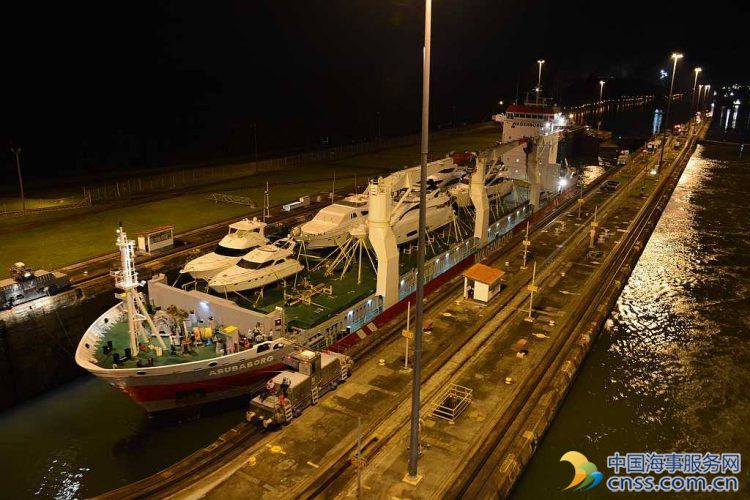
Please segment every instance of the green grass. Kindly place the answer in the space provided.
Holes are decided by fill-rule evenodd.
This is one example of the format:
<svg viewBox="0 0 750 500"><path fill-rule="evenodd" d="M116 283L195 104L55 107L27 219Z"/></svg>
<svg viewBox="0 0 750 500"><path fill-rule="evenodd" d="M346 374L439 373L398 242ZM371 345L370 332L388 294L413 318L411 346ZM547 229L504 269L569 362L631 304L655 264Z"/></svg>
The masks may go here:
<svg viewBox="0 0 750 500"><path fill-rule="evenodd" d="M25 203L26 209L33 209L58 207L83 202L82 195L77 198L73 197L63 198L26 198ZM5 196L0 198L0 214L1 214L7 211L20 211L22 208L22 203L19 196Z"/></svg>
<svg viewBox="0 0 750 500"><path fill-rule="evenodd" d="M302 195L330 191L334 171L337 178L337 190L347 185L354 186L353 175L358 175L358 186L365 186L367 176L418 164L420 148L416 145L387 149L327 163L306 165L288 170L257 175L193 190L189 193L155 201L129 201L83 209L31 215L24 217L0 217L0 268L6 268L14 262L21 260L34 267L57 268L114 251L114 230L120 220L128 233L134 237L137 231L162 224L173 224L177 233L211 224L227 218L246 215L253 211L246 206L227 204L216 204L206 199L207 193L216 192L239 194L252 198L261 206L266 180L271 184L270 196L272 204L280 204L297 198ZM431 145L431 150L442 155L451 150L481 149L499 140L499 129L491 125L452 136L437 138Z"/></svg>

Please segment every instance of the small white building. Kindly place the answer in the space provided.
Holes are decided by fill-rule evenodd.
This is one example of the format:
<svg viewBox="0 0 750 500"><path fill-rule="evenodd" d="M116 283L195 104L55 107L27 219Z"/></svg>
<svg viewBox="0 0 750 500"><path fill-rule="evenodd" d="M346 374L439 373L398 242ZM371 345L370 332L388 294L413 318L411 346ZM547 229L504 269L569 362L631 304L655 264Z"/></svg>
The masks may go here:
<svg viewBox="0 0 750 500"><path fill-rule="evenodd" d="M174 225L165 225L141 231L137 233L137 245L140 252L151 253L158 250L172 247L174 242Z"/></svg>
<svg viewBox="0 0 750 500"><path fill-rule="evenodd" d="M464 279L464 297L484 303L487 303L495 297L501 290L501 280L505 273L504 271L480 263L476 263L463 273Z"/></svg>

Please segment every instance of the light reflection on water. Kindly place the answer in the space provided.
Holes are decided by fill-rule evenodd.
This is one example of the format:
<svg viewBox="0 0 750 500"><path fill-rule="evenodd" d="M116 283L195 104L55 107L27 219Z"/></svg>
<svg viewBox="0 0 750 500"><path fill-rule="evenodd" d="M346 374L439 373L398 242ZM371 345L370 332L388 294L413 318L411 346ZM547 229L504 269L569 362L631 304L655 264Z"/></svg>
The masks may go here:
<svg viewBox="0 0 750 500"><path fill-rule="evenodd" d="M41 484L33 495L45 498L53 498L61 500L68 500L77 498L82 485L83 479L90 468L76 468L72 463L60 458L48 458L49 465L43 469L44 473L41 477Z"/></svg>
<svg viewBox="0 0 750 500"><path fill-rule="evenodd" d="M747 389L750 384L750 226L746 193L750 192L750 157L738 158L738 149L699 147L686 169L675 192L618 301L612 328L604 331L595 344L565 402L513 495L517 498L553 498L570 480L571 471L558 461L564 452L574 449L585 454L607 477L606 457L613 453L658 451L739 452L750 457L750 438L746 432L750 401ZM603 484L589 493L593 499L608 496ZM750 486L750 475L745 467L740 479L740 489Z"/></svg>
<svg viewBox="0 0 750 500"><path fill-rule="evenodd" d="M76 381L0 415L0 461L6 480L0 493L0 498L54 498L59 499L88 498L158 471L210 443L220 434L241 420L243 407L230 406L204 412L203 418L179 422L173 419L149 419L143 410L118 391L94 377L83 377Z"/></svg>

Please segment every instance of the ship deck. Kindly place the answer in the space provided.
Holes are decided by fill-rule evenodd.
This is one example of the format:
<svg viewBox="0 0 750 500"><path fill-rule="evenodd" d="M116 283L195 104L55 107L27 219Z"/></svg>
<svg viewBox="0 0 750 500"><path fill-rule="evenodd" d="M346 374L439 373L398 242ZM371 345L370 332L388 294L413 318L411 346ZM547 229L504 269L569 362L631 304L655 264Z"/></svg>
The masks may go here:
<svg viewBox="0 0 750 500"><path fill-rule="evenodd" d="M277 307L283 307L287 326L308 329L327 320L373 294L376 287L376 271L363 251L362 255L361 278L358 274L357 261L352 262L347 272L342 274L342 265L327 276L323 264L316 269L321 260L310 252L306 261L304 256L298 257L302 263L313 270L306 269L297 276L296 282L292 279L287 280L286 289L288 295L285 300L283 285L266 286L261 296L257 293L230 293L225 296L201 287L203 291L228 299L245 308L265 313L271 312ZM153 358L155 367L210 359L218 357L215 344L194 346L191 353L172 355L167 348L163 356L158 357L150 350L138 353L131 359L120 363L121 368L135 368L139 358L146 367L149 357ZM105 335L105 340L97 347L96 356L99 366L111 366L114 362L112 353L104 355L103 348L107 341L113 341L113 351L121 354L130 345L127 320L114 323ZM427 260L447 250L456 242L455 229L449 226L431 235L426 250ZM399 264L401 275L416 267L416 241L409 246L401 246ZM525 189L521 187L516 194L517 198L513 203L509 201L495 212L491 211L490 218L492 224L526 202ZM470 213L459 211L458 225L461 231L461 241L473 234L473 219ZM307 301L289 301L290 297L298 297L304 289L303 280L314 286L330 288L330 293L310 293ZM330 249L325 253L319 253L318 257L328 255ZM370 249L372 260L376 262L374 253Z"/></svg>
<svg viewBox="0 0 750 500"><path fill-rule="evenodd" d="M308 329L326 320L374 293L376 286L376 271L363 251L362 256L361 283L358 283L358 267L356 261L352 262L346 273L342 275L343 265L339 265L336 271L326 276L323 268L311 271L306 269L297 276L296 285L293 277L287 281L287 292L293 294L296 286L297 293L304 288L300 285L306 279L312 284L331 288L331 294L317 293L311 297L311 303L285 304L283 287L279 285L266 287L260 297L255 293L229 294L225 296L206 288L206 292L229 299L243 307L265 313L269 313L277 307L284 307L287 326ZM431 235L426 250L426 261L444 252L457 242L454 232L449 225ZM509 194L502 206L498 205L496 211L490 210L490 224L495 222L525 203L527 196L527 188L518 185L515 195ZM401 275L416 267L416 240L400 248L399 266ZM473 234L473 216L465 210L459 210L457 224L461 232L460 240L465 239ZM298 257L305 267L315 268L323 257L332 253L329 249L324 251L309 252L307 262L304 256ZM374 253L370 250L373 262L377 262ZM514 195L516 200L510 201Z"/></svg>
<svg viewBox="0 0 750 500"><path fill-rule="evenodd" d="M161 366L179 364L210 359L220 356L216 353L216 345L212 344L195 346L191 353L171 355L168 348L162 356L157 356L151 351L140 352L127 361L121 361L118 366L122 368L135 368L139 359L143 362L143 367L147 366L149 356L154 359L154 366ZM102 342L97 346L96 357L99 366L110 367L114 362L112 354L116 352L123 356L125 348L131 347L127 319L123 316L123 320L113 323L111 327L106 333ZM103 349L107 342L112 340L113 348L112 353L104 354ZM163 337L167 345L169 345L168 337Z"/></svg>
<svg viewBox="0 0 750 500"><path fill-rule="evenodd" d="M376 284L375 272L363 254L361 282L358 284L358 272L356 263L342 276L340 270L327 277L322 270L308 271L298 274L297 285L300 290L303 279L307 279L310 283L331 288L331 294L317 293L310 297L311 303L285 304L283 288L279 286L266 288L263 293L263 297L253 303L256 297L228 297L239 305L266 313L273 311L275 307L284 307L287 325L304 329L309 328L331 317L340 311L374 293Z"/></svg>

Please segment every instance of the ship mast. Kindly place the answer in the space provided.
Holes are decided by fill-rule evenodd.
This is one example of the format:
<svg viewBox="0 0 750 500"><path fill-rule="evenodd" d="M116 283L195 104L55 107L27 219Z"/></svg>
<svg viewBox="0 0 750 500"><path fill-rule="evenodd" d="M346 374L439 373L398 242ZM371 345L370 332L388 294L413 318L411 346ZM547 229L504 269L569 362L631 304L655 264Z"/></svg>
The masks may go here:
<svg viewBox="0 0 750 500"><path fill-rule="evenodd" d="M134 358L139 353L139 337L145 344L151 344L151 337L143 323L146 322L151 332L157 339L162 348L167 349L165 344L154 324L137 289L144 283L139 281L134 262L134 250L135 242L128 239L126 234L121 225L117 230L117 239L116 243L120 252L121 270L113 272L115 279L115 286L124 292L128 320L131 354Z"/></svg>

